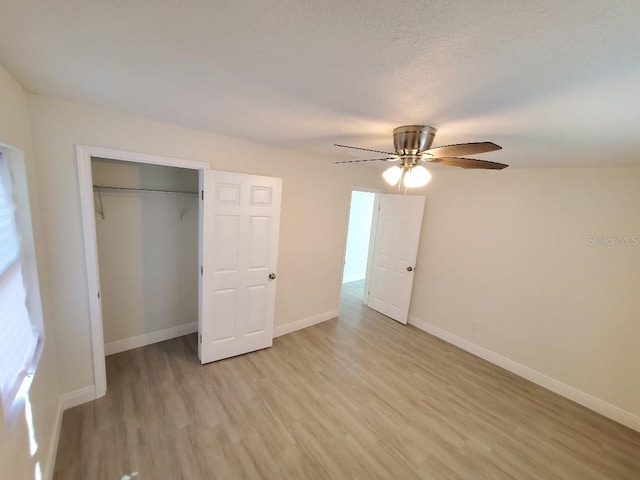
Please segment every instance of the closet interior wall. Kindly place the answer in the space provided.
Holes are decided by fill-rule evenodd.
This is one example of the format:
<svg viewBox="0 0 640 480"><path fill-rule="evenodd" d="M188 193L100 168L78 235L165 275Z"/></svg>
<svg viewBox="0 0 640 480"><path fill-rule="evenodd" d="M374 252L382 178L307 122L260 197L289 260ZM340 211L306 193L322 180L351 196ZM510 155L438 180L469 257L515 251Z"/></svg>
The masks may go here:
<svg viewBox="0 0 640 480"><path fill-rule="evenodd" d="M193 170L92 158L92 173L94 186L119 187L120 190L94 188L94 199L96 207L96 228L101 289L105 347L106 355L158 340L197 330L198 304L198 202L196 193L184 194L177 192L198 192L198 172ZM151 191L165 189L168 193Z"/></svg>

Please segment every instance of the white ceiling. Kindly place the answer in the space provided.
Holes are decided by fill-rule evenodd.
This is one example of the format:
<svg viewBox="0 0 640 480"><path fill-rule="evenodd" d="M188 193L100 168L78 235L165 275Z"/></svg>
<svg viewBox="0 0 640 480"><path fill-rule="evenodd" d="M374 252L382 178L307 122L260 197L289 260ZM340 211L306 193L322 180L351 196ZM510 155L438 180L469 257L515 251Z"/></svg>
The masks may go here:
<svg viewBox="0 0 640 480"><path fill-rule="evenodd" d="M392 149L391 129L404 124L428 124L439 128L434 145L489 140L501 144L504 150L478 157L519 166L640 165L640 2L591 0L468 0L450 1L280 0L273 2L254 0L101 0L23 0L3 2L0 17L0 62L31 92L105 106L194 128L312 153L330 160L361 157L356 153L332 147L333 142L387 150Z"/></svg>

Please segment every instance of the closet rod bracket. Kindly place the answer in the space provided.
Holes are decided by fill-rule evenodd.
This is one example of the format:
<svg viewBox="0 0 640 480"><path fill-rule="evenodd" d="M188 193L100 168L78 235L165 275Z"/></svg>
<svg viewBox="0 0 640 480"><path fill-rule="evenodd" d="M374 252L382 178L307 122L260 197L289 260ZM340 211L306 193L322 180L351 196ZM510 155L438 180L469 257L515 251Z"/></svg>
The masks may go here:
<svg viewBox="0 0 640 480"><path fill-rule="evenodd" d="M101 195L101 191L99 186L94 186L98 194L98 196L100 208L98 211L96 208L96 212L100 214L103 220L105 219L104 209Z"/></svg>

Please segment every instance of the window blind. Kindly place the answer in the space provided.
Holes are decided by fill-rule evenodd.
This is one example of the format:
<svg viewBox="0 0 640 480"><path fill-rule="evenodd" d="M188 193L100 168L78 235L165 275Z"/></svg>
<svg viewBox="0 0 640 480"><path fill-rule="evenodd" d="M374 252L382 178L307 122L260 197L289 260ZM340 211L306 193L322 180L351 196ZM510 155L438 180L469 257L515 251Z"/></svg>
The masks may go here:
<svg viewBox="0 0 640 480"><path fill-rule="evenodd" d="M38 335L32 326L26 306L26 296L24 288L20 262L16 262L0 279L0 341L0 388L3 401L4 411L8 412L16 396L25 377L30 374L38 343Z"/></svg>
<svg viewBox="0 0 640 480"><path fill-rule="evenodd" d="M19 391L23 381L32 371L38 346L39 335L32 324L26 304L26 293L20 258L20 240L15 220L15 209L12 197L11 177L5 161L0 154L0 390L5 414L9 411Z"/></svg>
<svg viewBox="0 0 640 480"><path fill-rule="evenodd" d="M18 260L20 249L19 238L15 222L15 209L11 194L11 179L5 160L0 153L0 275L2 275L12 264Z"/></svg>

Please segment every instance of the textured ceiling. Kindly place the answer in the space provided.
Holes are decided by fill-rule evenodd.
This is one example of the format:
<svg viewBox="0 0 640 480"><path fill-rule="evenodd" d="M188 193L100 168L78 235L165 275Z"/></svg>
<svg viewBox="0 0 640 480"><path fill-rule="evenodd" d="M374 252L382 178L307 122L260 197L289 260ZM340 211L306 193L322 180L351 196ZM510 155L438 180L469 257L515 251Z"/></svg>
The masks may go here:
<svg viewBox="0 0 640 480"><path fill-rule="evenodd" d="M480 0L443 1L281 0L274 2L254 0L111 0L23 0L3 2L0 17L0 62L31 92L101 105L181 125L312 153L331 160L359 157L357 153L336 149L333 142L387 150L392 148L391 132L395 126L414 123L434 125L439 130L433 145L488 140L501 144L505 150L478 157L519 166L640 165L640 1Z"/></svg>

